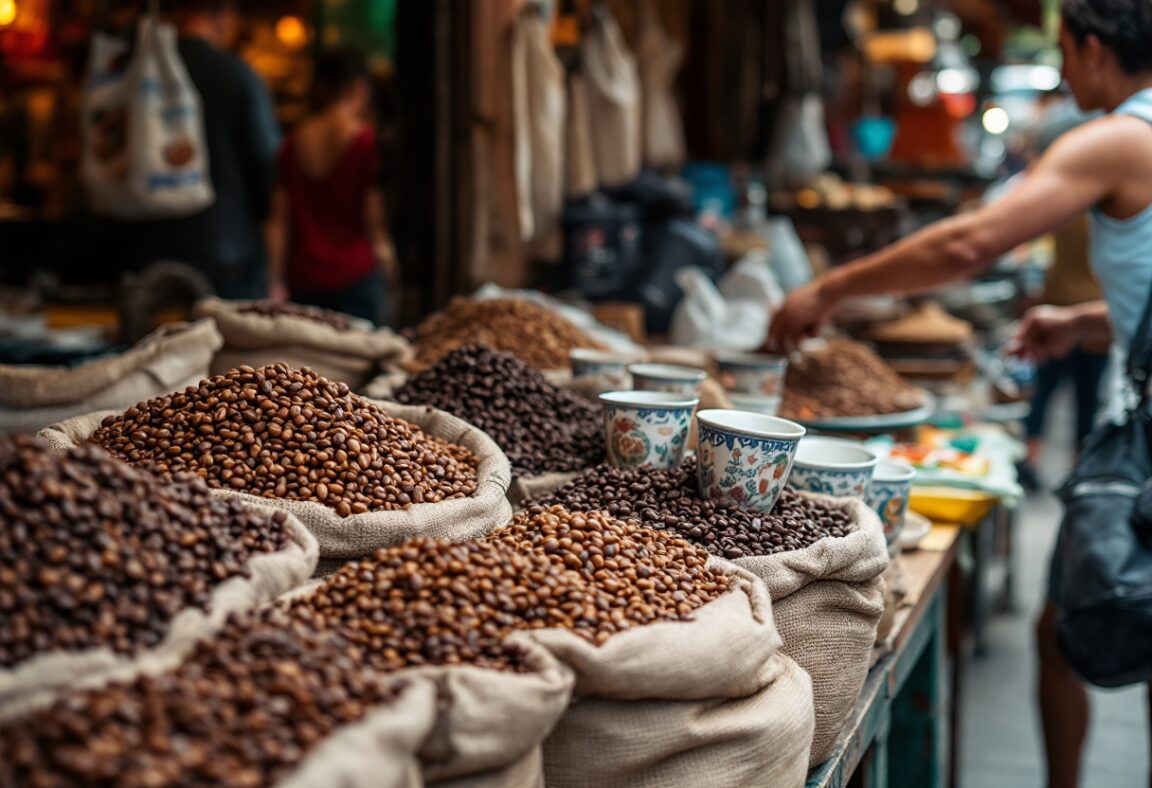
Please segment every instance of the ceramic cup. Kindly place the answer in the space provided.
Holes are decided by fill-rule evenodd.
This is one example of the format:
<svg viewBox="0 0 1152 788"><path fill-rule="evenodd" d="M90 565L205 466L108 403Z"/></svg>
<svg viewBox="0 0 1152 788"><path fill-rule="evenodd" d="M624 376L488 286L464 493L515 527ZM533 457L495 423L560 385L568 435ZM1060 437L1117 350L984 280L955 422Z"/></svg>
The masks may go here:
<svg viewBox="0 0 1152 788"><path fill-rule="evenodd" d="M586 385L596 389L597 393L616 390L626 390L631 388L631 380L627 367L635 359L605 351L587 348L577 348L568 352L573 382Z"/></svg>
<svg viewBox="0 0 1152 788"><path fill-rule="evenodd" d="M735 409L773 416L777 415L781 401L781 397L738 393L729 393L728 397Z"/></svg>
<svg viewBox="0 0 1152 788"><path fill-rule="evenodd" d="M778 397L782 395L788 363L787 357L752 353L716 353L715 358L718 369L721 383L728 391L754 395Z"/></svg>
<svg viewBox="0 0 1152 788"><path fill-rule="evenodd" d="M682 461L693 413L699 400L697 398L662 392L640 391L619 391L600 394L599 400L603 403L608 460L616 467L629 467L647 464L662 468L677 466Z"/></svg>
<svg viewBox="0 0 1152 788"><path fill-rule="evenodd" d="M634 389L644 391L653 391L679 394L699 398L702 385L707 376L707 371L697 368L677 365L642 363L629 365L628 370L632 374Z"/></svg>
<svg viewBox="0 0 1152 788"><path fill-rule="evenodd" d="M786 484L798 444L805 433L805 428L793 422L774 416L735 410L707 409L698 414L699 439L697 451L699 488L701 496L707 499L728 499L745 509L767 513L773 508Z"/></svg>
<svg viewBox="0 0 1152 788"><path fill-rule="evenodd" d="M795 490L844 497L854 497L865 501L871 490L873 473L878 461L877 455L862 444L854 441L818 436L812 436L801 440L789 480L789 486Z"/></svg>
<svg viewBox="0 0 1152 788"><path fill-rule="evenodd" d="M911 465L887 459L881 459L876 465L873 475L871 492L867 500L870 507L876 511L882 521L887 542L890 548L895 545L903 531L912 482L916 472Z"/></svg>

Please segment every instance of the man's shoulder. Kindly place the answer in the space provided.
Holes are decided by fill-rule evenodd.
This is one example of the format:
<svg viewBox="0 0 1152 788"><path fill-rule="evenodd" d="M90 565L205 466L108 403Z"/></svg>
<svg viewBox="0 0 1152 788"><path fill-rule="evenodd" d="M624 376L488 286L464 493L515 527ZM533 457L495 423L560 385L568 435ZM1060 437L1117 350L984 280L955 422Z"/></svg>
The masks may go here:
<svg viewBox="0 0 1152 788"><path fill-rule="evenodd" d="M236 80L247 84L254 76L254 72L243 59L229 52L223 51L200 39L193 37L180 37L178 46L181 56L190 71L203 70L225 79Z"/></svg>

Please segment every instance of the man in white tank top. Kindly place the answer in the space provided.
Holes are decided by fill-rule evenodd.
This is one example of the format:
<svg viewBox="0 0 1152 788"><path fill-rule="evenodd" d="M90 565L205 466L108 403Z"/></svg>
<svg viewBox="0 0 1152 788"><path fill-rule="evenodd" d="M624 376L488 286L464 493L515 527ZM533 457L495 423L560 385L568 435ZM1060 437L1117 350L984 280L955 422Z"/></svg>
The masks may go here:
<svg viewBox="0 0 1152 788"><path fill-rule="evenodd" d="M1092 223L1092 266L1105 298L1101 301L1070 307L1039 307L1025 316L1018 339L1021 354L1039 361L1062 356L1088 340L1112 339L1119 354L1125 351L1152 285L1152 0L1061 0L1064 77L1082 110L1105 110L1108 114L1065 134L1043 155L1022 182L1004 198L972 212L940 221L882 250L834 270L791 295L771 322L769 347L793 348L801 339L815 335L845 297L923 291L979 273L1017 245L1051 231L1088 210ZM1055 635L1055 608L1050 601L1038 622L1039 688L1050 788L1077 786L1088 719L1088 694L1062 657Z"/></svg>

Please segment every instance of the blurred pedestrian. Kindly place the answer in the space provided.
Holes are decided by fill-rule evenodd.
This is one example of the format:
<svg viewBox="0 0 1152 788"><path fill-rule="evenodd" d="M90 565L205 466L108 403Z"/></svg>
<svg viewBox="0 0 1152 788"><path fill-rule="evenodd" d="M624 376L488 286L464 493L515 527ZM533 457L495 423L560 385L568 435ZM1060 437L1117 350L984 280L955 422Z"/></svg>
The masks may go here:
<svg viewBox="0 0 1152 788"><path fill-rule="evenodd" d="M379 184L375 131L367 119L371 101L371 78L365 59L354 51L340 50L322 54L315 65L311 114L286 138L278 159L279 178L267 231L272 295L368 319L378 324L385 322L386 293L396 282L395 254L386 225L383 197Z"/></svg>

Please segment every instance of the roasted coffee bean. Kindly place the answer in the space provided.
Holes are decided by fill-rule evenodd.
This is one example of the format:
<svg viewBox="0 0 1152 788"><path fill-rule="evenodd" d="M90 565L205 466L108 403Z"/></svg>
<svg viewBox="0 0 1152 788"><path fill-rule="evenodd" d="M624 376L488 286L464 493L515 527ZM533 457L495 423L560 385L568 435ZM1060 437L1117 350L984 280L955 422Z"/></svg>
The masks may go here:
<svg viewBox="0 0 1152 788"><path fill-rule="evenodd" d="M801 419L827 417L856 416L898 413L916 409L924 405L922 393L907 382L865 344L846 339L830 339L824 348L805 353L803 357L789 365L780 410L782 417Z"/></svg>
<svg viewBox="0 0 1152 788"><path fill-rule="evenodd" d="M342 313L313 306L293 303L277 303L269 301L255 301L240 306L236 311L241 314L251 314L272 317L284 316L300 318L327 325L338 331L344 332L356 328L355 322L348 316Z"/></svg>
<svg viewBox="0 0 1152 788"><path fill-rule="evenodd" d="M583 470L604 460L605 443L600 412L574 395L558 388L514 356L477 346L465 346L449 353L432 367L411 377L395 395L397 401L410 404L426 404L449 412L480 428L496 441L506 453L516 474L536 477L544 473Z"/></svg>
<svg viewBox="0 0 1152 788"><path fill-rule="evenodd" d="M568 352L577 347L603 348L570 322L549 309L522 299L498 299L479 301L466 298L455 298L445 309L430 316L408 334L416 346L416 365L423 367L429 366L454 349L469 344L483 344L495 350L510 353L537 369L568 368Z"/></svg>
<svg viewBox="0 0 1152 788"><path fill-rule="evenodd" d="M406 421L388 416L376 405L352 393L345 384L328 381L307 368L298 370L279 364L254 369L245 366L176 393L139 404L119 416L107 418L90 439L129 463L163 472L188 471L197 473L212 487L237 490L268 498L320 502L343 516L365 512L405 509L412 505L468 497L476 491L478 459L467 449L430 436Z"/></svg>
<svg viewBox="0 0 1152 788"><path fill-rule="evenodd" d="M785 490L772 512L766 515L744 510L729 501L703 500L699 497L694 461L687 461L677 468L657 469L646 466L626 469L603 465L586 472L537 503L544 506L559 504L574 510L603 509L613 517L672 532L716 555L730 559L768 555L804 548L825 537L843 537L852 530L849 515L844 511Z"/></svg>
<svg viewBox="0 0 1152 788"><path fill-rule="evenodd" d="M30 437L0 436L0 666L11 666L47 651L75 651L104 646L125 655L158 644L166 634L172 618L185 607L205 608L213 587L233 576L247 576L250 557L283 549L292 539L285 514L256 512L236 502L215 498L199 478L186 474L168 482L117 461L95 446L82 446L61 455Z"/></svg>
<svg viewBox="0 0 1152 788"><path fill-rule="evenodd" d="M386 680L366 666L367 656L356 645L275 612L231 621L214 640L200 643L179 669L69 696L52 706L0 727L0 785L57 786L261 786L274 784L338 728L358 721L377 708L394 700L405 682Z"/></svg>

